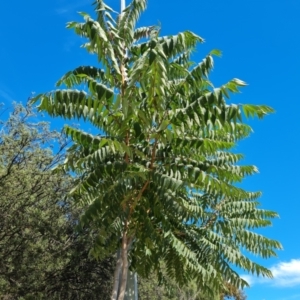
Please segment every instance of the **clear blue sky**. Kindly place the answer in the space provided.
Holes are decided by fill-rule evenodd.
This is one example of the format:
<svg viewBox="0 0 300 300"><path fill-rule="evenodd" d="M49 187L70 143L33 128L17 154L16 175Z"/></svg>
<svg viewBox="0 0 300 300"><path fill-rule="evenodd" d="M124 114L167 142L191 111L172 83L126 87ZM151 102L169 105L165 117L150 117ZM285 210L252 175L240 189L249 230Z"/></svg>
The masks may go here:
<svg viewBox="0 0 300 300"><path fill-rule="evenodd" d="M300 94L297 90L300 86L300 0L247 0L243 1L231 0L227 1L221 0L204 1L198 0L149 0L148 9L141 19L141 24L150 25L162 23L162 34L173 34L188 29L194 31L205 39L206 43L198 49L195 60L201 60L204 55L214 48L222 50L224 57L216 59L215 68L211 78L216 86L236 77L250 84L240 95L234 97L233 102L267 104L275 108L276 113L261 121L249 121L255 130L252 136L238 146L237 150L246 154L246 163L255 164L260 170L260 174L246 180L243 186L249 190L263 190L262 207L279 212L281 218L275 221L273 226L262 233L283 242L284 250L278 253L278 258L265 261L257 260L274 270L275 279L271 282L250 277L252 287L247 290L248 300L300 300L300 236L299 232L300 210L299 194L300 182L300 160L299 149L300 127L299 123L300 105ZM79 65L96 65L96 59L79 48L82 40L70 31L65 29L66 21L81 20L76 11L92 12L91 4L94 0L26 0L7 1L1 0L0 5L1 16L0 47L0 101L8 104L15 100L25 102L31 92L42 92L52 90L56 81L63 74ZM119 0L107 0L107 4L117 9ZM62 124L53 122L53 128L58 127Z"/></svg>

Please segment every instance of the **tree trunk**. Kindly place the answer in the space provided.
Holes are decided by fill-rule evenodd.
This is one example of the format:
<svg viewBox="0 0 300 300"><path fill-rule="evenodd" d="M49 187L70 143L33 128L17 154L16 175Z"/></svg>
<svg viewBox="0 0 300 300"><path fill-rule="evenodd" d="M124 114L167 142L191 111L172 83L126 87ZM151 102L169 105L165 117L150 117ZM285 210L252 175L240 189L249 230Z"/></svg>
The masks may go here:
<svg viewBox="0 0 300 300"><path fill-rule="evenodd" d="M120 249L117 254L117 258L115 270L114 275L113 291L112 292L111 300L117 300L118 298L119 291L120 275L121 270L122 266L122 258L120 254Z"/></svg>
<svg viewBox="0 0 300 300"><path fill-rule="evenodd" d="M118 298L118 300L124 300L126 290L128 273L128 266L129 268L128 261L128 247L130 244L126 231L125 231L122 238L121 259L122 257L122 268L121 281L120 290Z"/></svg>
<svg viewBox="0 0 300 300"><path fill-rule="evenodd" d="M117 293L117 300L124 300L125 295L127 286L128 268L129 270L128 259L128 250L131 243L131 242L127 236L127 223L126 221L125 230L122 237L122 239L121 254L119 259L121 260L121 266L122 270L121 277L120 279L119 273L120 275L120 270L119 268L118 275L118 280L117 282L115 278L115 284L118 282L119 287ZM124 8L125 10L125 0L120 0L120 4L121 8L120 16L122 19ZM116 285L114 285L114 293L116 289L117 291ZM124 80L124 73L122 72L123 82ZM125 69L123 65L121 65L121 69ZM121 284L120 285L120 281L121 279Z"/></svg>

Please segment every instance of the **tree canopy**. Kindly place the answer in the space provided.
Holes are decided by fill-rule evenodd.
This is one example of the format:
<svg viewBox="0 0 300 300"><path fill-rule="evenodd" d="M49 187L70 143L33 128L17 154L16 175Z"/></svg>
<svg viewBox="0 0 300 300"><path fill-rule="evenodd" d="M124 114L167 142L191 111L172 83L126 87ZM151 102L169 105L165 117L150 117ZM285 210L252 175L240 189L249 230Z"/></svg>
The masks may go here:
<svg viewBox="0 0 300 300"><path fill-rule="evenodd" d="M214 49L200 63L192 63L191 54L204 40L192 31L181 32L176 35L160 36L159 26L135 27L140 16L146 8L146 0L133 0L120 14L116 13L101 0L95 0L96 19L82 12L83 22L70 22L67 27L87 40L83 47L98 58L98 66L81 66L65 74L57 83L59 89L35 96L33 102L39 101L39 110L48 112L49 116L88 121L96 128L93 134L66 125L63 131L72 139L73 145L69 148L63 169L81 176L71 193L72 197L85 209L80 225L96 224L99 233L92 253L101 258L114 253L121 247L121 256L117 263L112 299L123 300L129 267L145 278L154 271L163 283L162 265L166 266L166 274L182 286L194 279L202 290L216 297L226 281L238 288L248 284L235 271L233 265L255 274L271 277L271 272L248 257L244 250L266 258L276 255L275 250L281 248L280 243L256 233L255 229L271 225L271 219L278 215L274 212L258 208L261 192L250 192L236 186L245 177L257 173L256 166L239 164L243 156L232 151L236 143L250 134L251 129L242 119L251 116L261 118L274 110L266 105L236 104L227 102L231 95L247 84L236 78L216 88L208 77L214 65L213 56L221 54Z"/></svg>
<svg viewBox="0 0 300 300"><path fill-rule="evenodd" d="M30 106L24 107L20 104L16 104L7 120L0 123L0 259L0 298L8 300L17 299L99 299L98 295L103 293L101 300L109 300L113 270L113 260L110 258L100 263L90 258L88 254L95 236L91 230L78 233L75 229L79 216L80 211L73 206L71 201L66 197L73 184L73 179L68 175L61 172L52 173L52 168L64 159L64 146L65 140L60 134L49 130L49 124L35 121L34 112Z"/></svg>
<svg viewBox="0 0 300 300"><path fill-rule="evenodd" d="M201 289L194 280L190 282L186 285L182 287L177 284L175 280L171 278L167 278L164 286L158 285L157 277L153 273L147 278L139 278L138 287L138 300L158 300L156 299L164 300L207 300L212 299L204 295ZM246 300L247 298L244 292L238 289L234 286L229 283L225 282L225 288L220 292L220 296L216 300Z"/></svg>

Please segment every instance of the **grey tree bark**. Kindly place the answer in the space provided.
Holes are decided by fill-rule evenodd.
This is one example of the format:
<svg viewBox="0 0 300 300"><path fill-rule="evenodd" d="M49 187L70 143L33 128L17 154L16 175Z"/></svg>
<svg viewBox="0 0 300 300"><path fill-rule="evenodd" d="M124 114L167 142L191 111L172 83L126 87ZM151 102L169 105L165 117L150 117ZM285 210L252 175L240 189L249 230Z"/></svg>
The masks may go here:
<svg viewBox="0 0 300 300"><path fill-rule="evenodd" d="M114 280L113 291L111 299L114 300L138 300L137 280L137 276L135 273L129 272L128 252L132 241L131 239L130 243L127 237L125 232L122 241L122 248L118 251L116 267L114 276ZM121 19L125 6L125 0L120 0L121 12Z"/></svg>

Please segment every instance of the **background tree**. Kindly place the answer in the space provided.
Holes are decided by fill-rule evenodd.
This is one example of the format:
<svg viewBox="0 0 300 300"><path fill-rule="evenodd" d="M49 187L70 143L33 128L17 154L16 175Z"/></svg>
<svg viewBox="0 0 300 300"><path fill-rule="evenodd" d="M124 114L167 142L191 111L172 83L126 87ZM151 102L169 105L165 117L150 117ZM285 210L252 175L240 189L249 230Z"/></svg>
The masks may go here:
<svg viewBox="0 0 300 300"><path fill-rule="evenodd" d="M77 118L88 121L99 130L92 135L66 125L65 132L75 142L68 152L65 169L79 174L81 178L72 192L72 196L85 210L80 224L97 223L99 234L93 253L102 257L114 253L121 247L121 258L117 261L112 299L123 300L125 292L129 264L139 275L147 277L154 271L162 282L162 265L166 266L168 276L175 279L178 284L183 285L195 279L203 292L211 292L211 298L217 297L225 282L230 282L237 288L245 286L246 282L233 270L232 265L257 274L270 277L272 272L248 258L240 249L243 248L262 257L271 257L281 247L279 243L255 233L252 229L268 226L271 218L278 216L275 212L257 209L260 192L248 192L236 186L245 176L258 172L256 166L242 166L237 164L244 156L230 152L239 140L248 136L251 130L242 120L242 115L262 117L273 110L269 106L239 105L226 103L231 93L236 93L246 84L236 78L216 89L207 77L213 66L212 54L220 54L214 50L198 64L193 64L190 59L191 53L203 39L189 30L174 36L159 36L159 28L155 26L135 28L137 20L146 7L146 0L133 0L120 15L113 18L114 11L101 0L95 0L96 20L82 12L85 22L72 22L67 25L88 40L84 47L98 57L99 67L81 66L63 76L58 82L62 89L39 95L33 101L40 101L39 109L47 112L52 116L61 116L68 119Z"/></svg>
<svg viewBox="0 0 300 300"><path fill-rule="evenodd" d="M74 230L80 213L72 204L66 196L73 183L73 178L61 172L53 173L51 169L64 158L64 146L65 140L59 133L49 131L49 124L42 122L34 122L34 111L29 107L16 104L8 119L0 123L0 299L107 299L111 289L113 259L109 258L101 263L97 262L89 257L89 251L94 241L95 235L91 230L84 230L79 234ZM51 145L57 150L54 155L51 149Z"/></svg>

